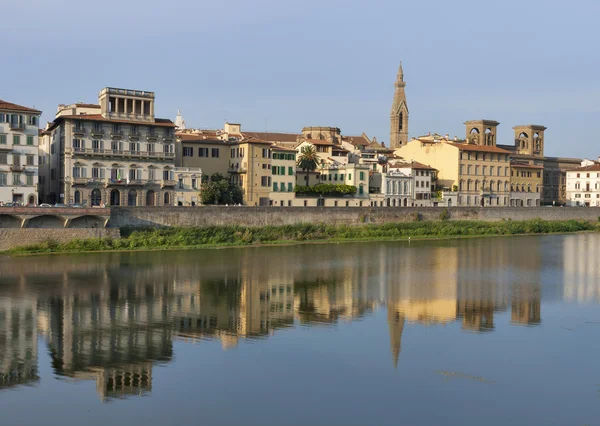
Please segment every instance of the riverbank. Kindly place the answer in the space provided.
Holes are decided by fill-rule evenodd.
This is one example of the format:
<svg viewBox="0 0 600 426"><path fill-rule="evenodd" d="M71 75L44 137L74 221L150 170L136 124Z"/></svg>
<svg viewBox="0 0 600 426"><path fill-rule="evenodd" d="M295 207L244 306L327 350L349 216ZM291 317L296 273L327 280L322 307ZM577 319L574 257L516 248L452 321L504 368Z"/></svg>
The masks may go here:
<svg viewBox="0 0 600 426"><path fill-rule="evenodd" d="M565 221L546 221L540 220L487 222L481 221L418 221L380 224L346 225L304 224L277 226L245 227L232 225L226 226L197 227L183 228L121 229L122 238L118 239L107 238L79 239L65 243L61 243L51 240L41 243L22 246L9 250L9 254L62 253L110 251L153 250L229 247L303 243L314 242L329 242L395 240L470 237L533 234L568 233L599 230L599 224L586 221L569 220Z"/></svg>

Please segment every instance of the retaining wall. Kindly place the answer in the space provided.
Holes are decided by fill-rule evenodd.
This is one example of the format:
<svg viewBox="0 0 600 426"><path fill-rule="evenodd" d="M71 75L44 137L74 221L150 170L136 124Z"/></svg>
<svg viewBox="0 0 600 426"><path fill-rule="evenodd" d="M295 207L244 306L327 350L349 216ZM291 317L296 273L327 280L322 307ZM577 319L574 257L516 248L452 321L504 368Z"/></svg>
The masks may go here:
<svg viewBox="0 0 600 426"><path fill-rule="evenodd" d="M111 237L116 239L120 237L120 229L106 229L100 228L96 229L84 228L74 229L66 228L38 228L34 229L12 228L0 228L0 251L8 250L18 246L21 246L43 242L49 240L54 240L62 243L77 239L102 238Z"/></svg>
<svg viewBox="0 0 600 426"><path fill-rule="evenodd" d="M480 220L485 221L542 219L547 220L567 220L571 219L597 221L600 215L600 208L539 207L533 208L478 208L456 207L452 208L420 207L348 207L237 207L206 206L196 207L112 207L108 226L114 228L129 227L212 226L237 224L243 226L285 225L303 223L349 224L401 222L413 221L417 213L424 220L439 220L444 209L449 213L449 220Z"/></svg>

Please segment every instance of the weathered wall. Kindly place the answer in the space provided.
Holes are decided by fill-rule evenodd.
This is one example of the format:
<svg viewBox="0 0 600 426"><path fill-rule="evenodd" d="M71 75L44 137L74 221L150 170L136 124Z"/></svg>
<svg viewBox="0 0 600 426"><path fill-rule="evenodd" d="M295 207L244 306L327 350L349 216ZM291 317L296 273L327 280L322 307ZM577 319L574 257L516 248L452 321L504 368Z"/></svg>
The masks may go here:
<svg viewBox="0 0 600 426"><path fill-rule="evenodd" d="M7 250L19 246L38 243L50 240L54 240L58 242L68 242L74 239L104 238L108 237L115 238L120 238L120 233L119 229L96 229L84 228L76 229L54 228L22 229L16 228L5 228L0 230L0 251Z"/></svg>
<svg viewBox="0 0 600 426"><path fill-rule="evenodd" d="M425 207L421 208L360 207L339 208L314 207L206 207L134 208L120 207L111 209L109 227L188 226L237 225L248 226L281 225L307 223L351 224L413 221L416 213L426 220L439 220L444 208ZM486 221L511 220L525 220L539 218L546 220L561 220L576 219L598 221L600 209L588 208L547 207L531 208L474 208L457 207L447 209L451 220L481 220Z"/></svg>

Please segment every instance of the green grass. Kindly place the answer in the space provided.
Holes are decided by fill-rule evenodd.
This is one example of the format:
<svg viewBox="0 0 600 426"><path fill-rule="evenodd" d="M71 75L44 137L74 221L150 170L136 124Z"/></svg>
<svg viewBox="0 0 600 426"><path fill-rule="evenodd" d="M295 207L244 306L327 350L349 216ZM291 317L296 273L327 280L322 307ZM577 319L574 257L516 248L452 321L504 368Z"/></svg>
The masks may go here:
<svg viewBox="0 0 600 426"><path fill-rule="evenodd" d="M122 229L122 239L96 239L74 240L67 243L60 243L53 241L19 247L9 251L15 254L65 252L83 252L123 250L145 250L223 246L238 246L333 241L380 240L401 240L409 237L420 238L468 237L479 236L560 233L567 233L598 230L598 225L590 222L573 220L565 221L545 221L541 220L485 222L481 221L419 221L379 224L344 225L302 224L280 226L246 227L233 225L208 227L143 229L139 230Z"/></svg>

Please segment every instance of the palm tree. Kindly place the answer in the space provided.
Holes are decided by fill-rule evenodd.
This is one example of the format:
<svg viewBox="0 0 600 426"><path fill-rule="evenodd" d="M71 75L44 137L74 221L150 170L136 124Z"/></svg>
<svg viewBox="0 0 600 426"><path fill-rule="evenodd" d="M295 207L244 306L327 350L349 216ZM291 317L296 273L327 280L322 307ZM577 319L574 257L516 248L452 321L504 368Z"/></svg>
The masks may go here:
<svg viewBox="0 0 600 426"><path fill-rule="evenodd" d="M306 172L306 186L309 186L309 172L314 171L317 167L319 162L319 158L315 149L314 145L307 145L302 147L300 153L297 160L297 164L302 170Z"/></svg>

